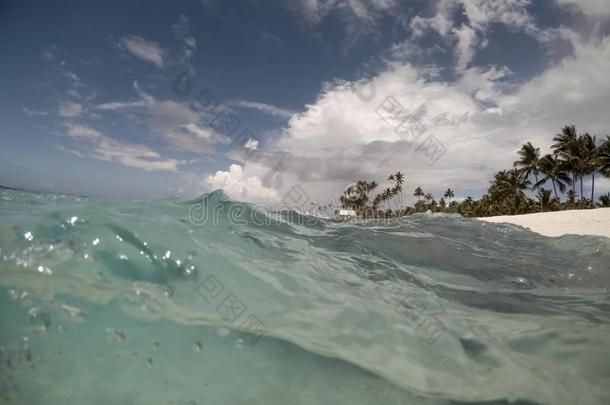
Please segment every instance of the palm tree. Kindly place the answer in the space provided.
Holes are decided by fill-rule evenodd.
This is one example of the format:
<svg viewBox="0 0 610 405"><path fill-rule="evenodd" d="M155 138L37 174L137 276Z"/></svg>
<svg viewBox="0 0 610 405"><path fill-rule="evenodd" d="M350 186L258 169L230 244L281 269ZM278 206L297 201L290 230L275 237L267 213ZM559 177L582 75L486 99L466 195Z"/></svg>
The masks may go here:
<svg viewBox="0 0 610 405"><path fill-rule="evenodd" d="M515 214L519 213L527 200L524 193L530 184L529 180L518 170L514 169L508 171L504 170L497 173L492 181L488 192L491 199L497 205Z"/></svg>
<svg viewBox="0 0 610 405"><path fill-rule="evenodd" d="M535 179L535 184L539 183L538 176L540 169L540 149L533 146L531 142L527 142L527 143L523 145L519 151L518 150L519 159L513 163L513 167L519 170L526 179L533 174ZM540 200L540 190L538 194Z"/></svg>
<svg viewBox="0 0 610 405"><path fill-rule="evenodd" d="M387 180L390 181L395 181L395 186L392 188L385 191L388 191L387 198L385 199L390 199L398 195L402 192L402 185L404 182L404 176L399 170L397 173L393 174L390 175Z"/></svg>
<svg viewBox="0 0 610 405"><path fill-rule="evenodd" d="M446 199L451 199L455 197L454 191L449 188L445 191L445 192L443 196Z"/></svg>
<svg viewBox="0 0 610 405"><path fill-rule="evenodd" d="M576 135L576 128L572 125L563 128L562 133L557 135L554 139L557 142L553 145L556 154L564 166L564 168L572 173L572 188L575 200L576 196L576 180L580 179L580 199L583 203L586 199L584 195L584 176L588 174L592 174L592 191L594 195L594 175L598 168L598 150L596 146L596 138L586 133L580 136Z"/></svg>
<svg viewBox="0 0 610 405"><path fill-rule="evenodd" d="M540 187L548 181L552 182L555 197L559 199L557 191L557 185L561 193L564 193L567 185L571 185L572 181L566 173L564 167L555 155L547 154L540 159L539 166L539 170L543 177L532 187L536 188Z"/></svg>
<svg viewBox="0 0 610 405"><path fill-rule="evenodd" d="M568 200L572 206L575 203L576 195L575 191L573 189L569 189L567 194L568 196Z"/></svg>
<svg viewBox="0 0 610 405"><path fill-rule="evenodd" d="M424 208L427 210L432 210L437 203L436 202L433 195L430 193L426 193L424 197L425 203L423 207Z"/></svg>
<svg viewBox="0 0 610 405"><path fill-rule="evenodd" d="M600 164L599 156L599 151L596 144L596 137L585 133L580 138L582 150L582 154L584 165L584 174L590 174L592 182L591 189L591 196L590 207L594 208L595 173L599 170ZM581 188L582 186L582 176L581 178Z"/></svg>
<svg viewBox="0 0 610 405"><path fill-rule="evenodd" d="M539 193L540 203L542 211L547 211L551 209L554 201L557 201L551 197L551 190L547 190L543 188L539 188Z"/></svg>
<svg viewBox="0 0 610 405"><path fill-rule="evenodd" d="M394 178L397 184L398 185L402 185L404 182L404 174L399 171L398 172L394 174Z"/></svg>
<svg viewBox="0 0 610 405"><path fill-rule="evenodd" d="M561 133L556 134L552 141L556 142L552 146L555 155L558 157L565 169L571 171L572 175L572 190L575 198L576 194L576 179L581 165L579 161L580 147L577 133L574 125L568 125L562 128Z"/></svg>
<svg viewBox="0 0 610 405"><path fill-rule="evenodd" d="M395 187L397 192L398 197L398 201L399 207L402 203L402 186L404 183L405 177L403 173L399 171L394 174L394 179L396 183Z"/></svg>
<svg viewBox="0 0 610 405"><path fill-rule="evenodd" d="M362 211L366 206L370 200L369 193L375 189L378 185L375 181L369 182L360 179L356 184L349 187L345 190L344 195L340 196L340 201L343 207Z"/></svg>
<svg viewBox="0 0 610 405"><path fill-rule="evenodd" d="M607 193L609 194L599 196L599 200L600 202L602 207L610 207L610 193Z"/></svg>
<svg viewBox="0 0 610 405"><path fill-rule="evenodd" d="M610 136L607 136L606 140L602 142L598 149L598 162L599 164L598 169L605 177L610 178Z"/></svg>
<svg viewBox="0 0 610 405"><path fill-rule="evenodd" d="M419 201L425 194L423 190L420 186L419 186L415 188L413 195L417 197Z"/></svg>

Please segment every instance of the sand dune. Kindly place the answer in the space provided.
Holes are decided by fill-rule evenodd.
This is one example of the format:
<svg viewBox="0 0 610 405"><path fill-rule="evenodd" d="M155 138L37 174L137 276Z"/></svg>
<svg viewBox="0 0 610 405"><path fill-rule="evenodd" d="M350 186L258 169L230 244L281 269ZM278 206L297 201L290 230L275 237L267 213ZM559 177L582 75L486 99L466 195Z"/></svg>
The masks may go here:
<svg viewBox="0 0 610 405"><path fill-rule="evenodd" d="M572 210L509 216L502 216L478 218L483 221L498 223L509 223L525 227L546 236L559 236L567 234L588 235L594 235L610 237L610 208L600 208L588 210Z"/></svg>

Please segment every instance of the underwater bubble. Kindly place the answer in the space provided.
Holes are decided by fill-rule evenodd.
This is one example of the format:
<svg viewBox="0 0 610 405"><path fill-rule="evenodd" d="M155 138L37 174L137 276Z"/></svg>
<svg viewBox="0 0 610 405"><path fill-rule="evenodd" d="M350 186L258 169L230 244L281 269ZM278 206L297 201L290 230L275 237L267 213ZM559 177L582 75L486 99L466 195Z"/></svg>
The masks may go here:
<svg viewBox="0 0 610 405"><path fill-rule="evenodd" d="M126 336L124 332L120 330L112 328L106 328L106 336L108 341L114 343L122 342L126 340Z"/></svg>
<svg viewBox="0 0 610 405"><path fill-rule="evenodd" d="M58 302L60 303L56 303L55 307L58 311L63 317L64 319L75 322L81 322L87 319L88 316L86 311L76 307L67 304L62 302Z"/></svg>
<svg viewBox="0 0 610 405"><path fill-rule="evenodd" d="M135 283L128 289L122 293L119 299L120 308L127 314L137 319L146 320L157 320L161 317L167 305L169 296L167 288L142 282L143 283Z"/></svg>
<svg viewBox="0 0 610 405"><path fill-rule="evenodd" d="M25 328L29 332L38 334L41 333L47 333L51 325L51 318L50 314L46 311L36 307L33 307L28 312L28 317L27 324Z"/></svg>
<svg viewBox="0 0 610 405"><path fill-rule="evenodd" d="M40 265L39 265L37 269L39 273L42 273L47 275L51 275L53 274L52 270L47 267Z"/></svg>
<svg viewBox="0 0 610 405"><path fill-rule="evenodd" d="M180 273L180 277L188 279L193 278L197 275L197 269L194 265L190 264L179 268Z"/></svg>
<svg viewBox="0 0 610 405"><path fill-rule="evenodd" d="M515 287L520 289L527 288L532 288L536 287L532 284L532 282L527 279L523 277L515 277L512 281L512 283Z"/></svg>

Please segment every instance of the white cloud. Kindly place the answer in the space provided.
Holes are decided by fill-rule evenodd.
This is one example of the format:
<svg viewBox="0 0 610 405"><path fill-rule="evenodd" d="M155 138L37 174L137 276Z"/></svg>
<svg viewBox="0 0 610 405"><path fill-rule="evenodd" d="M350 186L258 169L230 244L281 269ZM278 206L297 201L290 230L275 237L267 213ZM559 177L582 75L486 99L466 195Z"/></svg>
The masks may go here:
<svg viewBox="0 0 610 405"><path fill-rule="evenodd" d="M184 15L180 15L178 23L174 24L172 28L177 39L181 41L183 45L183 63L187 63L197 48L197 42L195 38L190 31L190 21L188 17Z"/></svg>
<svg viewBox="0 0 610 405"><path fill-rule="evenodd" d="M259 147L260 145L258 140L251 138L252 139L248 139L246 143L242 147L250 151L256 151Z"/></svg>
<svg viewBox="0 0 610 405"><path fill-rule="evenodd" d="M457 39L456 51L458 58L458 62L456 67L459 71L465 69L472 59L475 53L475 50L477 46L477 35L475 30L466 25L463 25L459 28L454 28L453 31Z"/></svg>
<svg viewBox="0 0 610 405"><path fill-rule="evenodd" d="M518 28L531 33L538 31L533 18L526 8L531 4L530 0L457 0L464 8L464 13L468 19L472 27L478 30L484 30L492 23L500 22L510 27Z"/></svg>
<svg viewBox="0 0 610 405"><path fill-rule="evenodd" d="M297 112L294 111L280 108L273 105L257 102L242 100L238 100L234 102L233 101L232 105L243 108L253 109L269 115L275 116L283 118L289 118Z"/></svg>
<svg viewBox="0 0 610 405"><path fill-rule="evenodd" d="M160 46L156 42L150 41L138 36L132 35L124 36L120 41L120 46L121 46L130 53L140 59L154 64L158 67L164 67L164 53Z"/></svg>
<svg viewBox="0 0 610 405"><path fill-rule="evenodd" d="M526 125L537 125L532 128L532 132L536 131L536 126L551 122L560 123L573 123L583 129L595 134L606 135L610 125L610 118L607 113L607 107L610 103L610 83L607 79L606 68L610 62L610 37L605 37L585 42L577 40L573 42L574 54L565 58L556 65L522 86L513 94L506 98L503 108L521 111L529 120ZM543 138L549 141L548 137Z"/></svg>
<svg viewBox="0 0 610 405"><path fill-rule="evenodd" d="M30 109L26 107L22 107L22 111L27 115L32 118L35 117L43 116L47 116L49 112L41 110Z"/></svg>
<svg viewBox="0 0 610 405"><path fill-rule="evenodd" d="M439 0L436 4L436 12L434 16L425 18L420 16L413 17L410 23L410 27L415 38L423 36L429 29L439 33L441 36L445 36L450 33L453 27L453 19L452 15L456 6L456 2L453 0Z"/></svg>
<svg viewBox="0 0 610 405"><path fill-rule="evenodd" d="M133 101L125 102L116 101L99 104L97 107L98 109L106 111L124 111L135 108L145 107L148 104L142 100Z"/></svg>
<svg viewBox="0 0 610 405"><path fill-rule="evenodd" d="M170 129L163 133L163 140L177 149L197 153L210 153L214 152L216 145L229 143L232 141L227 137L218 133L211 128L204 128L195 123L190 123Z"/></svg>
<svg viewBox="0 0 610 405"><path fill-rule="evenodd" d="M304 112L293 116L275 143L253 155L239 172L242 177L259 179L262 186L275 189L279 195L284 195L292 185L300 185L316 200L336 198L346 185L357 179L373 179L382 181L387 174L399 170L406 171L408 195L417 184L437 194L449 187L456 189L459 197L473 190L484 191L493 172L511 167L519 146L529 140L547 150L554 135L563 125L573 123L582 131L604 135L610 126L610 117L606 111L610 101L610 82L606 79L605 68L610 62L610 37L603 37L586 42L574 40L574 53L527 82L518 85L511 81L511 72L505 67L473 67L465 69L462 76L454 83L429 80L424 71L407 64L391 63L386 70L371 79L354 82L338 82L327 86L315 102L308 106ZM387 96L392 96L427 129L414 144L407 143L395 130L397 122L386 122L378 113L378 107ZM446 147L446 153L431 166L424 151L417 149L417 143L432 134Z"/></svg>
<svg viewBox="0 0 610 405"><path fill-rule="evenodd" d="M50 45L52 46L44 47L42 52L41 55L42 58L49 61L56 59L57 47L56 45Z"/></svg>
<svg viewBox="0 0 610 405"><path fill-rule="evenodd" d="M71 122L67 122L63 125L66 127L66 134L73 139L79 142L79 149L71 149L60 145L60 150L68 152L84 158L86 157L104 161L115 162L127 166L141 169L147 171L161 171L178 172L177 166L187 162L180 160L164 158L158 153L144 145L130 143L121 141L108 137L98 130L88 126Z"/></svg>
<svg viewBox="0 0 610 405"><path fill-rule="evenodd" d="M96 159L108 161L117 162L123 165L138 168L147 171L161 171L178 172L177 165L186 163L185 161L162 158L160 154L143 145L131 144L115 140L107 137L103 137L90 157Z"/></svg>
<svg viewBox="0 0 610 405"><path fill-rule="evenodd" d="M103 135L97 130L87 126L71 122L67 122L63 125L67 128L67 135L75 139L81 139L91 141L95 141L101 139Z"/></svg>
<svg viewBox="0 0 610 405"><path fill-rule="evenodd" d="M367 34L376 35L376 26L383 17L399 17L399 13L393 13L398 7L400 0L292 0L285 2L293 11L299 15L298 22L311 27L316 27L322 23L328 16L332 15L337 17L343 21L343 27L346 33L347 48L351 47L361 36Z"/></svg>
<svg viewBox="0 0 610 405"><path fill-rule="evenodd" d="M610 17L610 2L603 0L557 0L558 4L563 5L571 6L575 9L579 9L586 15L590 17L597 18L601 18L606 19Z"/></svg>
<svg viewBox="0 0 610 405"><path fill-rule="evenodd" d="M230 139L212 128L202 126L201 122L203 118L207 117L208 111L196 111L185 104L170 100L157 100L141 88L138 82L134 82L133 87L140 99L128 101L111 101L97 105L97 109L103 111L122 114L126 119L147 125L152 133L169 145L178 150L194 153L213 153L217 145L230 143Z"/></svg>
<svg viewBox="0 0 610 405"><path fill-rule="evenodd" d="M152 96L141 89L137 81L133 81L133 88L140 98L136 100L130 101L113 101L100 104L96 106L97 109L105 111L128 112L131 110L154 106L156 100Z"/></svg>
<svg viewBox="0 0 610 405"><path fill-rule="evenodd" d="M71 118L76 117L80 115L85 111L82 105L78 103L69 101L60 102L58 109L58 114L62 117L67 118Z"/></svg>
<svg viewBox="0 0 610 405"><path fill-rule="evenodd" d="M230 139L222 134L218 133L211 127L203 127L200 123L204 115L195 111L183 104L169 100L164 101L158 101L153 104L147 112L147 122L150 129L161 139L176 149L194 153L213 153L217 145L230 143Z"/></svg>
<svg viewBox="0 0 610 405"><path fill-rule="evenodd" d="M146 104L150 105L154 105L155 101L154 97L142 90L138 82L134 80L133 85L133 87L136 92Z"/></svg>
<svg viewBox="0 0 610 405"><path fill-rule="evenodd" d="M233 199L240 201L245 201L268 204L276 204L279 200L279 195L276 190L263 186L259 178L255 177L248 177L244 174L240 165L232 164L227 171L218 171L213 175L207 176L206 182L212 190L222 189L227 195Z"/></svg>
<svg viewBox="0 0 610 405"><path fill-rule="evenodd" d="M409 26L412 32L412 40L420 38L430 31L438 33L447 43L455 47L454 52L457 59L456 68L458 72L462 72L469 64L478 49L484 48L488 42L486 36L492 24L502 24L513 30L523 32L544 44L551 44L560 39L565 39L565 28L544 29L537 26L534 17L527 11L531 0L439 0L436 4L435 14L430 17L422 17L418 15L411 19ZM457 12L461 12L466 19L457 28L454 17Z"/></svg>
<svg viewBox="0 0 610 405"><path fill-rule="evenodd" d="M65 78L69 80L71 84L77 87L83 86L82 82L79 76L76 74L66 69L62 68L61 72Z"/></svg>

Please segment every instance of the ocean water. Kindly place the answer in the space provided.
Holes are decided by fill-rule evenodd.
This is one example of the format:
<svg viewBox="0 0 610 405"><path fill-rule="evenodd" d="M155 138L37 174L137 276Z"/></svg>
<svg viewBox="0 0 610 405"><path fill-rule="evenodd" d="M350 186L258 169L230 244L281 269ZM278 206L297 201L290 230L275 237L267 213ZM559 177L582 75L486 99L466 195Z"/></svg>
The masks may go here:
<svg viewBox="0 0 610 405"><path fill-rule="evenodd" d="M195 201L163 200L136 202L0 190L0 404L156 404L179 405L224 404L610 404L610 238L575 236L547 238L515 226L485 223L450 215L417 215L393 221L339 222L299 215L295 212L268 213L229 199L219 191Z"/></svg>

